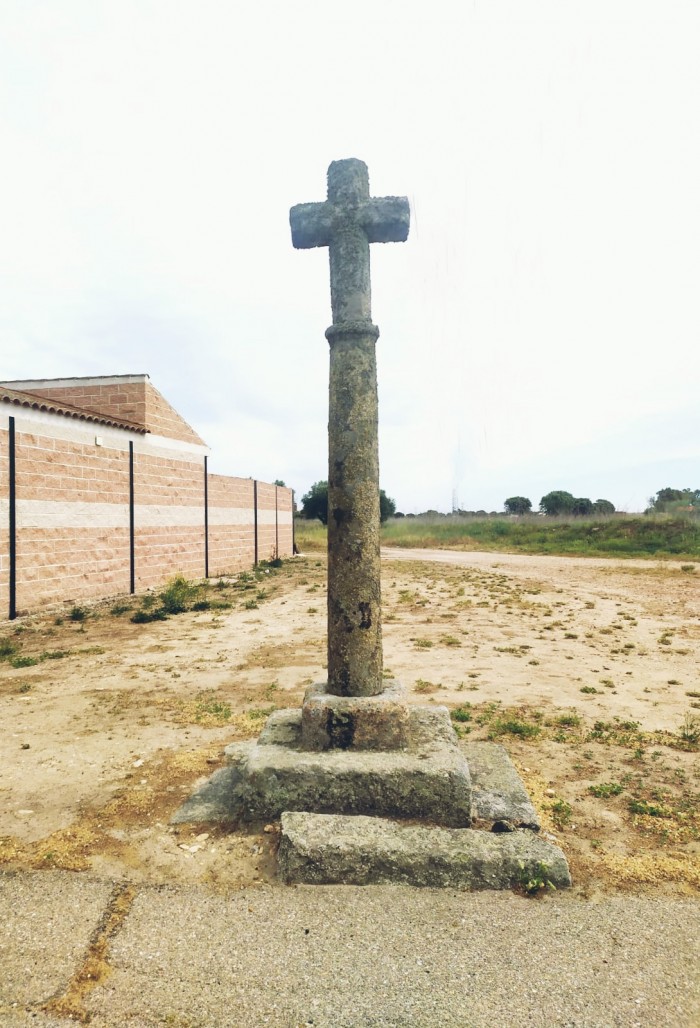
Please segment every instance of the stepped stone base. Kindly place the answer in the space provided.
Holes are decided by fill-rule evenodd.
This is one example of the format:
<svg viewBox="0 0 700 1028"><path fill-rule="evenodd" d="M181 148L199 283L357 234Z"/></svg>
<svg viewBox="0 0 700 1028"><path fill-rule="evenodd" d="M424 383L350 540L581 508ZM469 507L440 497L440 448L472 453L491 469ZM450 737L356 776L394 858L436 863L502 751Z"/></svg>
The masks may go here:
<svg viewBox="0 0 700 1028"><path fill-rule="evenodd" d="M540 827L537 815L513 764L501 745L480 742L459 744L446 707L400 705L398 690L391 689L387 698L332 698L317 687L310 689L303 710L280 710L270 716L256 742L234 743L225 750L231 764L217 772L174 814L173 823L282 821L279 867L283 880L292 883L404 883L409 885L474 889L510 888L540 881L561 888L572 883L563 852L536 834ZM392 739L406 741L401 748L379 749L371 720L382 715L398 705L400 726Z"/></svg>
<svg viewBox="0 0 700 1028"><path fill-rule="evenodd" d="M508 889L534 882L555 888L568 887L572 883L563 852L531 831L523 830L497 834L469 829L454 829L404 825L380 818L294 813L283 813L279 859L280 876L289 884L347 884L362 885L382 883L467 889Z"/></svg>

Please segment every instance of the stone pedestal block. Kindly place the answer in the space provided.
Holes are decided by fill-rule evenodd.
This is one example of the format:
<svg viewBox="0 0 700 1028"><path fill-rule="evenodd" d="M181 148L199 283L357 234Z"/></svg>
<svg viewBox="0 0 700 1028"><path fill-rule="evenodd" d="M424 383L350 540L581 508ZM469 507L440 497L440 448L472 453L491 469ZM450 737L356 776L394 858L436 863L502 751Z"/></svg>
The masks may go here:
<svg viewBox="0 0 700 1028"><path fill-rule="evenodd" d="M307 691L302 708L301 733L301 747L310 751L323 751L331 749L352 750L405 750L409 744L409 708L405 701L405 691L398 681L387 681L383 692L377 696L361 697L338 696L328 692L325 684L311 685Z"/></svg>

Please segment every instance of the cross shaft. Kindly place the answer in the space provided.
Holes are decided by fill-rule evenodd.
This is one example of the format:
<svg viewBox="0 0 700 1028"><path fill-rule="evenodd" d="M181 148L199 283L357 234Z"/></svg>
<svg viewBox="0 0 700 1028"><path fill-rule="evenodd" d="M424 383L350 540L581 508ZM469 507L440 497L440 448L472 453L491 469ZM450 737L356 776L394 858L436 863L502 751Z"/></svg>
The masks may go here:
<svg viewBox="0 0 700 1028"><path fill-rule="evenodd" d="M352 159L332 163L328 170L328 197L326 202L296 205L289 214L295 248L329 247L333 323L326 333L330 346L328 520L328 692L344 696L370 696L383 692L382 673L377 385L375 345L380 331L372 324L369 243L406 240L410 217L408 201L400 197L370 198L367 167L363 162Z"/></svg>

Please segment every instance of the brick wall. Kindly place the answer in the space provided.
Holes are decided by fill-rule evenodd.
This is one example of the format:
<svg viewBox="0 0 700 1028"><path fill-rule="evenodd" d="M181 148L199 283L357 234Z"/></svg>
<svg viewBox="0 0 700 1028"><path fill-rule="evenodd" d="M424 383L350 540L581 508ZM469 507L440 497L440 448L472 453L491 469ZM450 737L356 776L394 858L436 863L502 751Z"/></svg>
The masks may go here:
<svg viewBox="0 0 700 1028"><path fill-rule="evenodd" d="M16 503L16 611L33 611L51 602L72 602L130 591L130 450L133 454L134 581L136 591L159 584L177 572L197 579L205 575L205 448L202 444L72 420L59 414L14 407L3 402L0 415L0 617L9 616L9 417L15 419ZM253 481L208 474L209 574L233 573L253 566L255 549ZM280 556L292 554L291 490L258 483L258 551L260 560L271 557L277 543Z"/></svg>

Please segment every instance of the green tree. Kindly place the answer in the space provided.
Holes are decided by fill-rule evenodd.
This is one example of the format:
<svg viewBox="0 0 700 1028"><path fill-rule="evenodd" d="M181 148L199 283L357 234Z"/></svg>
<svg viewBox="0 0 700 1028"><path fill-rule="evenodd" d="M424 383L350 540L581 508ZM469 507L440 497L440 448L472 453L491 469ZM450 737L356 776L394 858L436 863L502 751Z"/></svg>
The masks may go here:
<svg viewBox="0 0 700 1028"><path fill-rule="evenodd" d="M306 519L318 519L326 526L328 519L328 481L320 481L313 484L309 491L302 498L302 504L301 515ZM395 501L387 496L384 490L380 490L380 520L384 522L395 513L396 509Z"/></svg>
<svg viewBox="0 0 700 1028"><path fill-rule="evenodd" d="M318 519L326 526L328 518L328 485L327 481L320 481L313 484L310 489L302 498L301 516L309 520Z"/></svg>
<svg viewBox="0 0 700 1028"><path fill-rule="evenodd" d="M276 479L273 484L276 486L281 487L286 487L284 480Z"/></svg>
<svg viewBox="0 0 700 1028"><path fill-rule="evenodd" d="M667 487L658 491L655 497L650 498L650 505L645 513L656 513L673 512L691 507L696 510L700 507L700 490L687 488L682 490Z"/></svg>
<svg viewBox="0 0 700 1028"><path fill-rule="evenodd" d="M504 505L505 513L513 515L522 515L530 513L532 507L532 503L528 498L521 496L514 496L505 500Z"/></svg>
<svg viewBox="0 0 700 1028"><path fill-rule="evenodd" d="M571 513L576 516L589 516L593 514L594 508L592 501L588 498L575 498Z"/></svg>
<svg viewBox="0 0 700 1028"><path fill-rule="evenodd" d="M571 514L575 503L575 498L571 493L564 491L553 491L543 496L540 502L540 510L548 516L553 516Z"/></svg>
<svg viewBox="0 0 700 1028"><path fill-rule="evenodd" d="M593 504L593 513L596 515L610 515L615 513L615 506L611 501L604 499L597 499Z"/></svg>
<svg viewBox="0 0 700 1028"><path fill-rule="evenodd" d="M396 509L396 505L395 501L387 496L384 490L380 490L380 519L383 524L389 517L394 516Z"/></svg>

